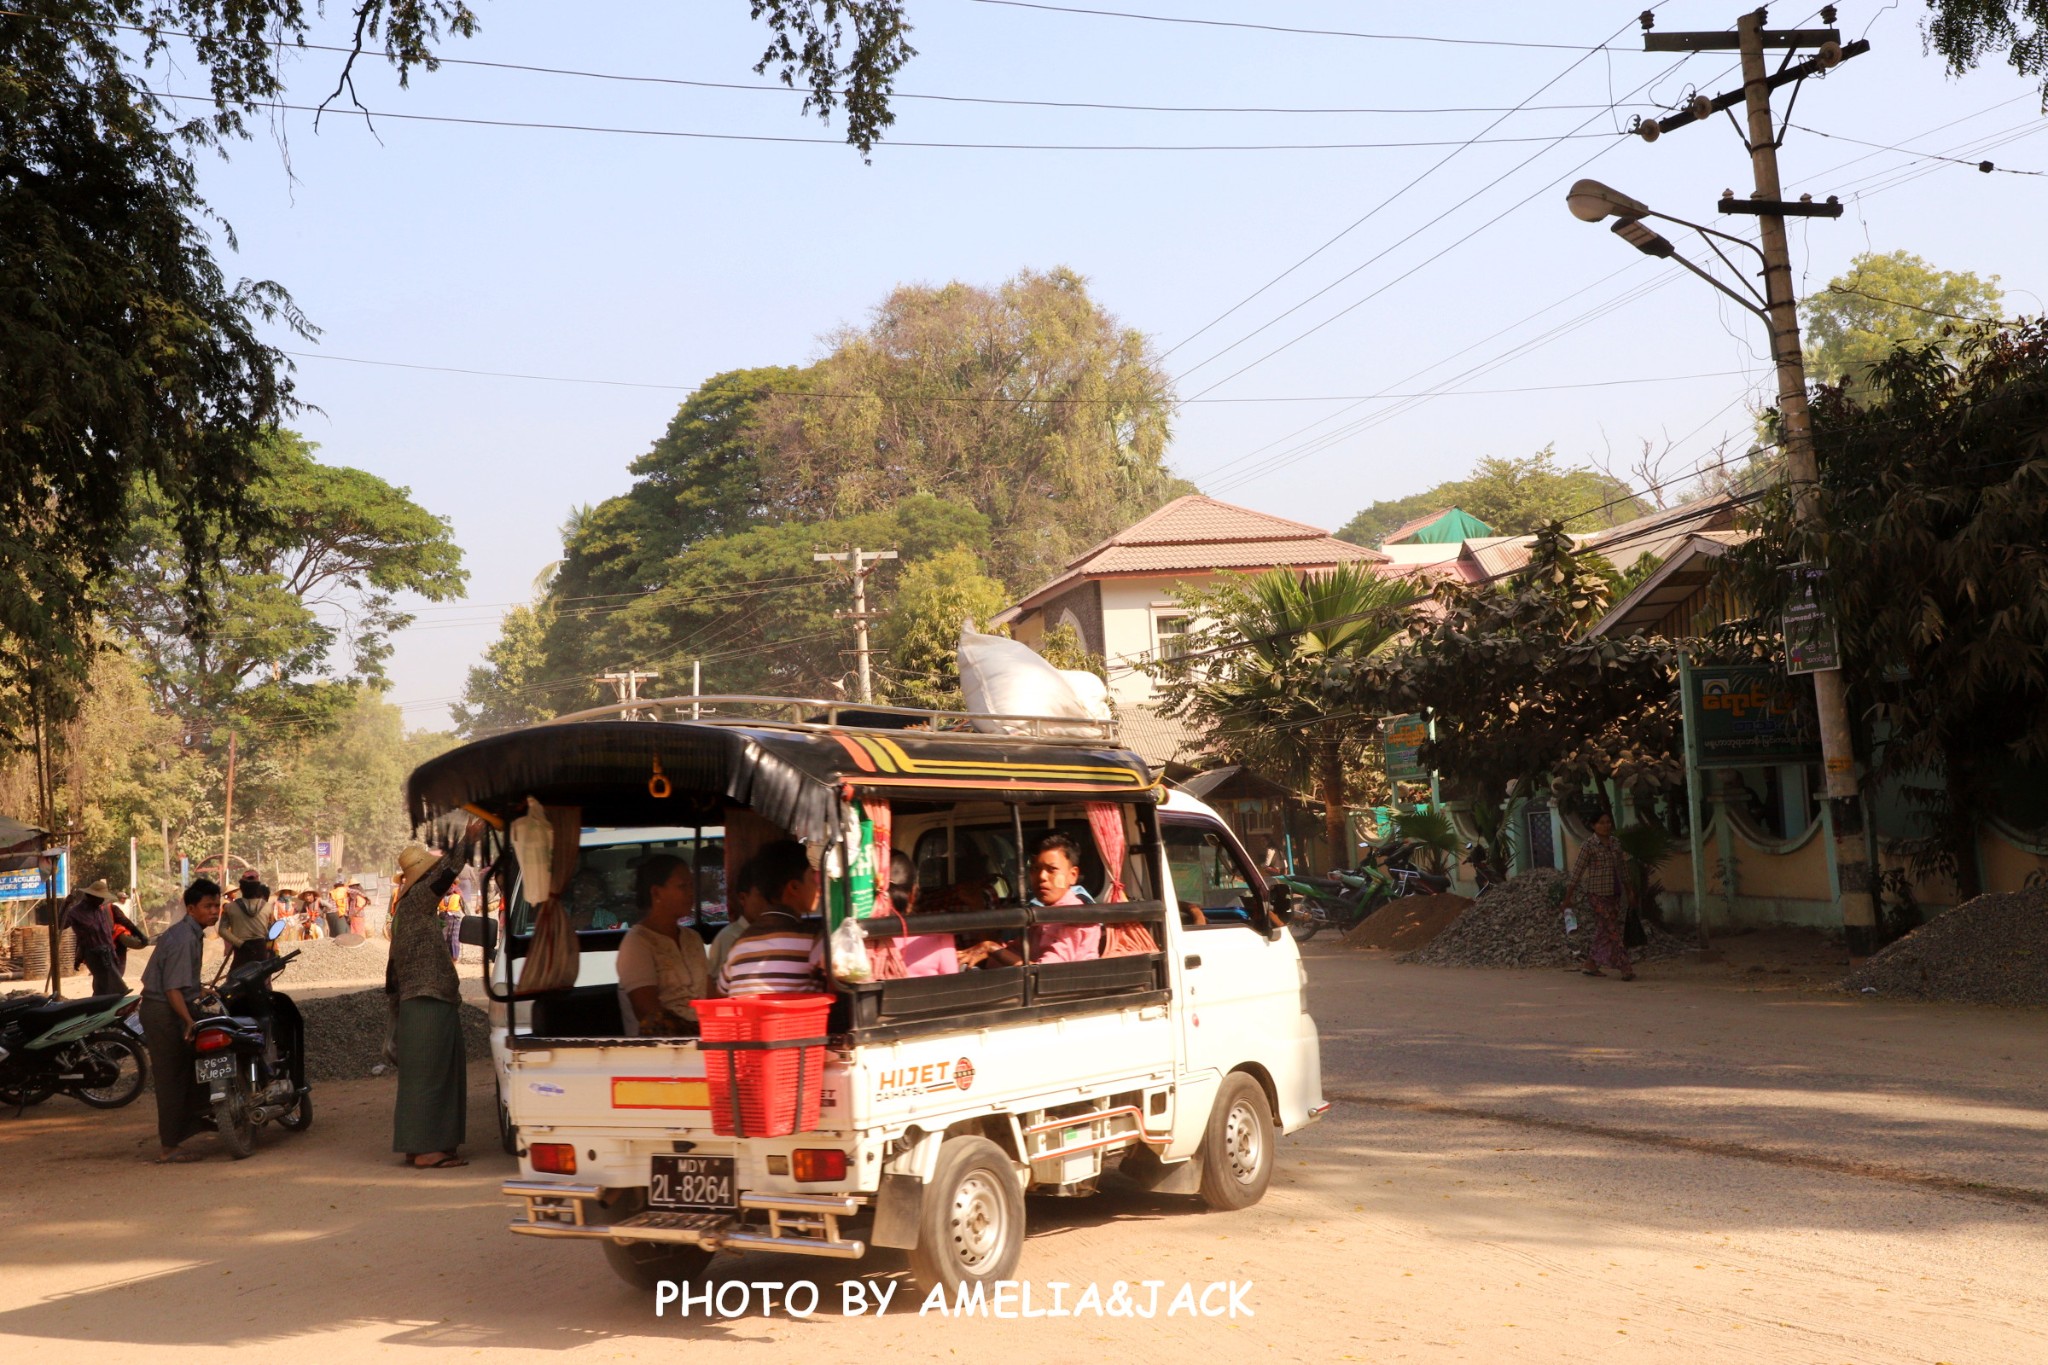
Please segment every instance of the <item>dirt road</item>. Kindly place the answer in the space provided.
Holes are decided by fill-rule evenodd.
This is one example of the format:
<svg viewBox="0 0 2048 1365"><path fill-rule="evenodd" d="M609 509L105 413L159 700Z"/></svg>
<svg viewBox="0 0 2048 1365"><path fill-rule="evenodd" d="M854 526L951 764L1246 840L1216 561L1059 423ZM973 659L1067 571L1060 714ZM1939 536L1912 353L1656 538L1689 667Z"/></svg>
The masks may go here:
<svg viewBox="0 0 2048 1365"><path fill-rule="evenodd" d="M815 1280L824 1291L816 1318L655 1319L651 1300L616 1283L593 1246L510 1238L494 1183L513 1167L489 1145L488 1077L472 1093L473 1167L420 1174L390 1164L388 1081L325 1086L315 1129L302 1137L266 1132L253 1160L150 1167L149 1103L104 1116L62 1099L0 1124L0 1351L46 1362L249 1357L313 1350L323 1362L531 1353L531 1358L674 1359L677 1342L702 1343L728 1359L853 1358L1190 1361L1200 1354L1311 1361L2027 1362L2048 1360L2048 1081L2041 1015L1880 1005L1798 991L1746 992L1670 969L1628 986L1554 973L1449 972L1321 951L1310 962L1333 1115L1282 1146L1283 1166L1265 1203L1240 1215L1205 1215L1183 1201L1130 1194L1031 1205L1034 1232L1021 1269L1043 1306L1050 1285L1166 1281L1159 1316L967 1321L918 1316L905 1288L886 1317L840 1317L842 1266L778 1256L719 1263L733 1280ZM1164 1316L1176 1287L1235 1280L1253 1317ZM873 1281L901 1280L901 1258L884 1253L861 1267Z"/></svg>

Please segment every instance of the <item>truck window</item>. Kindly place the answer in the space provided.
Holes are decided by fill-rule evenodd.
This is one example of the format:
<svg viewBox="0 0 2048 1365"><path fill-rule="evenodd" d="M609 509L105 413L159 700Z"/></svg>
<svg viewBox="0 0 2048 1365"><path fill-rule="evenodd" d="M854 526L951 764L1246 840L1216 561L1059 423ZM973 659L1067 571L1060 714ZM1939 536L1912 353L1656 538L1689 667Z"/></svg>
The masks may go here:
<svg viewBox="0 0 2048 1365"><path fill-rule="evenodd" d="M992 888L998 903L1015 903L1023 892L1012 826L1007 823L953 828L954 867L950 872L947 865L947 830L942 827L928 830L919 838L914 854L921 887L932 892L950 886L978 887L985 884ZM1061 819L1048 828L1042 817L1034 821L1027 813L1023 831L1027 854L1044 835L1055 831L1066 834L1081 850L1082 883L1097 900L1107 893L1108 877L1085 820Z"/></svg>
<svg viewBox="0 0 2048 1365"><path fill-rule="evenodd" d="M648 856L664 852L694 863L700 850L697 840L674 837L583 846L579 853L578 866L561 898L573 927L581 931L629 928L640 916L633 897L635 872L640 862ZM512 900L508 931L514 934L531 934L537 906L529 902L522 882ZM714 856L722 849L722 838L706 837L701 843L701 851ZM700 896L709 888L704 875L700 873ZM713 912L722 920L722 895ZM722 893L722 875L715 880L715 888Z"/></svg>
<svg viewBox="0 0 2048 1365"><path fill-rule="evenodd" d="M1170 819L1163 822L1162 835L1176 898L1182 905L1201 907L1212 923L1245 923L1259 902L1256 883L1233 849L1214 828L1204 823Z"/></svg>

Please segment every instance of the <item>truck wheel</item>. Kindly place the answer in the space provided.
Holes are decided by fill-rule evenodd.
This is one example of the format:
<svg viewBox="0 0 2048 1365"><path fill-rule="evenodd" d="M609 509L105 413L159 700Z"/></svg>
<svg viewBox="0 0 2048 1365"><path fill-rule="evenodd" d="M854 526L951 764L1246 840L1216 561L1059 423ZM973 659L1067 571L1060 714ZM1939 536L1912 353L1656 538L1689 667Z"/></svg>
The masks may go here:
<svg viewBox="0 0 2048 1365"><path fill-rule="evenodd" d="M608 1264L616 1274L630 1286L646 1292L653 1292L660 1281L689 1282L702 1278L713 1256L701 1247L642 1242L622 1243L607 1241L602 1248Z"/></svg>
<svg viewBox="0 0 2048 1365"><path fill-rule="evenodd" d="M1270 1182L1274 1163L1274 1131L1266 1095L1254 1078L1240 1072L1226 1076L1217 1096L1202 1145L1200 1195L1209 1208L1221 1211L1242 1209L1260 1201Z"/></svg>
<svg viewBox="0 0 2048 1365"><path fill-rule="evenodd" d="M1021 1257L1025 1226L1025 1211L1021 1188L1006 1153L985 1138L962 1136L945 1140L924 1199L917 1246L908 1253L911 1275L926 1292L938 1286L950 1295L962 1284L1011 1278Z"/></svg>

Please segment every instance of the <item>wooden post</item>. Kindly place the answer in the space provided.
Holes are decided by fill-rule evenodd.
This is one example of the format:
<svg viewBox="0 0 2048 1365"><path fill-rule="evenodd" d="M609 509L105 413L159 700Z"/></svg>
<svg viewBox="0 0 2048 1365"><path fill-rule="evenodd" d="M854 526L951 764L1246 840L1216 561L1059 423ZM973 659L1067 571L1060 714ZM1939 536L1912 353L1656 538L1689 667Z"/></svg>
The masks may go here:
<svg viewBox="0 0 2048 1365"><path fill-rule="evenodd" d="M222 866L222 881L224 888L230 878L229 865L237 750L237 735L231 731L228 748L225 790Z"/></svg>

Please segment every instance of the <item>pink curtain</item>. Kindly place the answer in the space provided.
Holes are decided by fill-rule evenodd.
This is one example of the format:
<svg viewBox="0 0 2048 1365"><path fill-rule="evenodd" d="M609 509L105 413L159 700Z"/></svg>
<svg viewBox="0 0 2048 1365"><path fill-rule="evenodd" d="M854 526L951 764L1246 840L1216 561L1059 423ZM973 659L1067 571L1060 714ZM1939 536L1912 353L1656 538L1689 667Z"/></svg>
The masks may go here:
<svg viewBox="0 0 2048 1365"><path fill-rule="evenodd" d="M1109 884L1104 899L1109 904L1127 899L1123 878L1128 845L1123 808L1113 803L1088 803L1086 809L1095 844L1109 874ZM1158 947L1149 928L1135 921L1104 923L1101 953L1104 958L1158 952Z"/></svg>

